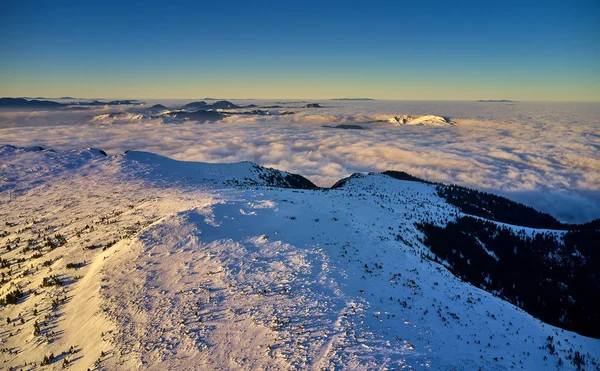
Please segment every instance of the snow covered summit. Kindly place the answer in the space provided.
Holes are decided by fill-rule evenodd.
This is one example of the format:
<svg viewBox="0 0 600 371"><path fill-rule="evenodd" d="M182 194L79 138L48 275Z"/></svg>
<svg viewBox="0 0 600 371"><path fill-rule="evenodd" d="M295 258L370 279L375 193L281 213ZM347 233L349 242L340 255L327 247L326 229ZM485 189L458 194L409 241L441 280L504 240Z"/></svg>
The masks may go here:
<svg viewBox="0 0 600 371"><path fill-rule="evenodd" d="M387 121L400 126L411 125L440 126L455 125L455 123L449 119L441 116L431 115L413 116L415 115L403 115L399 116L394 116Z"/></svg>

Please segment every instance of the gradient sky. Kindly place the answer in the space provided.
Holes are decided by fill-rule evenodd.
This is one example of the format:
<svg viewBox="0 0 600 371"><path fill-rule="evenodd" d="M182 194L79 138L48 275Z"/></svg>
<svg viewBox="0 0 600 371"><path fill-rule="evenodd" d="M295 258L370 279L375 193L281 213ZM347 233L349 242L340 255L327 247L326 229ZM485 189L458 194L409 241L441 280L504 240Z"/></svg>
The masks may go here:
<svg viewBox="0 0 600 371"><path fill-rule="evenodd" d="M385 1L162 1L25 1L3 0L0 4L0 96L61 96L121 98L201 98L206 96L233 98L303 98L370 97L382 99L448 100L485 99L600 101L600 4L599 0L571 1Z"/></svg>

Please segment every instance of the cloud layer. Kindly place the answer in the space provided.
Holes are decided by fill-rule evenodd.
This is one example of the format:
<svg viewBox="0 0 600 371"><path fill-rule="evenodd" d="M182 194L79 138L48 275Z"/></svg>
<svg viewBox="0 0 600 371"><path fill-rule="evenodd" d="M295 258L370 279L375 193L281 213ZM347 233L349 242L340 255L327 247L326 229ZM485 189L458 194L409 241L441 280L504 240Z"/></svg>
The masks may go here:
<svg viewBox="0 0 600 371"><path fill-rule="evenodd" d="M116 110L101 109L81 112L56 112L0 113L0 142L16 145L36 145L59 149L83 147L98 147L115 154L128 150L145 150L181 160L212 162L250 161L304 175L320 186L329 186L339 179L355 172L401 170L427 179L464 185L499 193L546 211L565 221L584 221L600 217L600 104L521 103L511 104L450 102L329 102L321 109L289 108L297 114L284 116L232 116L214 124L168 124L133 114L105 115ZM366 123L375 120L384 120L403 113L410 114L433 114L449 116L459 125L444 127L412 126L395 126L388 122ZM359 123L368 130L341 130L322 127L331 123Z"/></svg>

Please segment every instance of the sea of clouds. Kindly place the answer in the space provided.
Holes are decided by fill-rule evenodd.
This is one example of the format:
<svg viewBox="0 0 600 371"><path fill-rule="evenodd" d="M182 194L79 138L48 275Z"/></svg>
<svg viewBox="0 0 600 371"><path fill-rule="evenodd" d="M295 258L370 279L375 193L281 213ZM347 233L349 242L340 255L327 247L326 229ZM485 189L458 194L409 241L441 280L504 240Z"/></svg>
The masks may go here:
<svg viewBox="0 0 600 371"><path fill-rule="evenodd" d="M191 122L172 124L138 114L154 103L162 103L168 106L179 106L187 101L153 101L142 107L107 107L80 111L0 112L0 142L20 146L38 145L46 148L63 149L98 147L113 155L129 150L143 150L186 161L221 162L253 161L263 165L304 175L318 185L329 186L339 179L356 172L399 170L431 180L464 185L500 194L535 207L567 222L584 222L600 217L600 103L509 103L382 101L321 101L322 109L302 108L303 103L278 103L284 107L270 110L274 113L293 110L296 114L283 116L230 116L218 122L202 124ZM401 114L433 114L449 117L458 124L441 127L417 126L398 126L384 120ZM322 126L343 123L359 124L367 130L341 130ZM269 107L277 103L263 101L233 101L238 104L255 104Z"/></svg>

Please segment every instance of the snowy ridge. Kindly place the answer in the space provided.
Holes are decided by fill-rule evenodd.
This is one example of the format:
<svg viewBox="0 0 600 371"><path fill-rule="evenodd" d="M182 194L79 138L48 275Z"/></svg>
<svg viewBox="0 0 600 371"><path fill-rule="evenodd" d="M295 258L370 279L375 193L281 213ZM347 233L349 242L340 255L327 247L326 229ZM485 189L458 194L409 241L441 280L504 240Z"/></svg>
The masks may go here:
<svg viewBox="0 0 600 371"><path fill-rule="evenodd" d="M174 160L148 152L129 151L123 154L124 159L134 161L140 165L145 165L145 176L151 179L162 179L171 181L180 180L193 183L229 185L256 185L271 186L287 188L314 189L318 188L307 179L299 175L260 166L251 162L245 162L229 164L215 164L179 161Z"/></svg>
<svg viewBox="0 0 600 371"><path fill-rule="evenodd" d="M574 352L583 357L586 369L595 369L600 351L600 341L544 324L518 308L456 278L443 266L422 257L428 252L414 223L434 219L442 225L461 213L438 196L434 185L399 180L380 174L350 177L335 190L290 189L289 174L250 163L210 164L179 162L146 152L133 152L111 157L96 149L64 152L20 149L4 145L0 150L1 206L0 257L11 265L0 269L4 277L0 298L18 287L24 293L15 304L0 305L2 341L1 366L35 370L50 353L49 369L156 369L345 369L522 370L576 369L576 363L566 357Z"/></svg>

